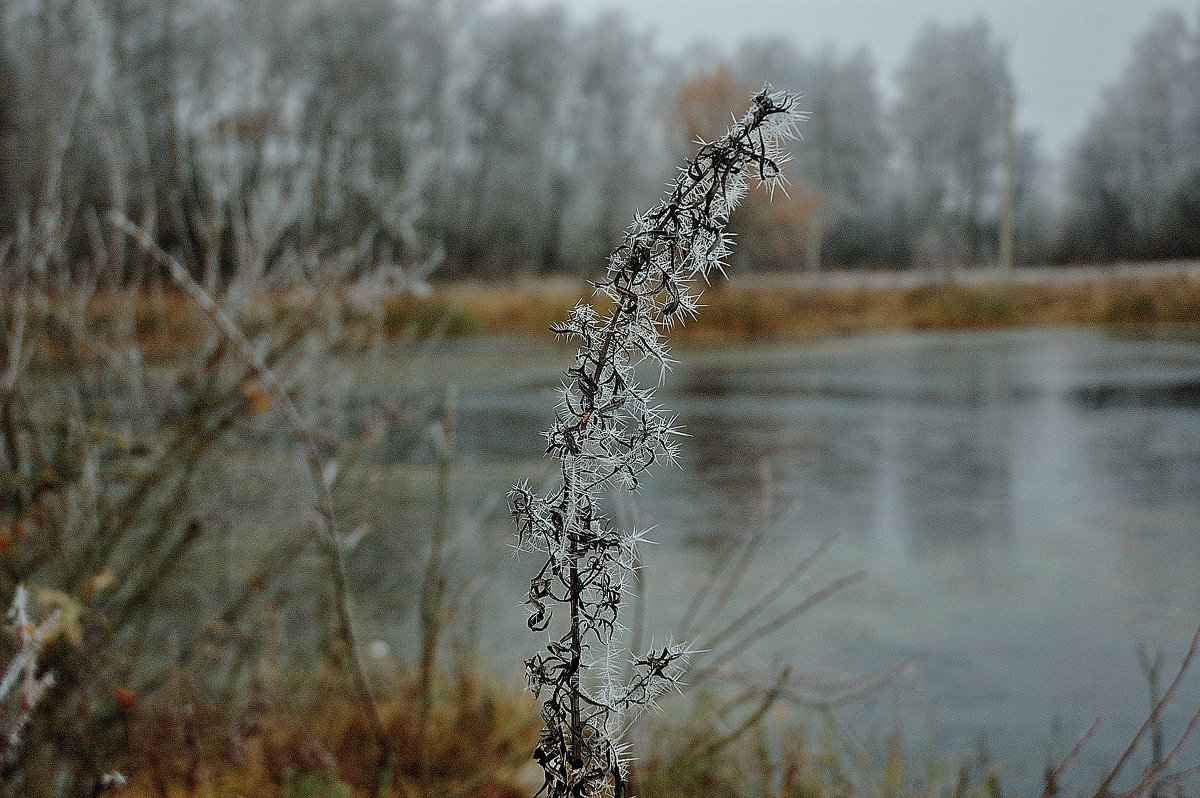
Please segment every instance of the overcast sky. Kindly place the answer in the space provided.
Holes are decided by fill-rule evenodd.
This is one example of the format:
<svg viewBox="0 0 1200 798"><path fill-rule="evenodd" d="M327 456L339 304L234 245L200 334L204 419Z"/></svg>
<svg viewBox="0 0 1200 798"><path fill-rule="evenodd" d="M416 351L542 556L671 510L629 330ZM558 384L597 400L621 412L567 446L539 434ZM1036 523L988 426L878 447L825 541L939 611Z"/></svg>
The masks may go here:
<svg viewBox="0 0 1200 798"><path fill-rule="evenodd" d="M1117 78L1128 59L1134 39L1147 28L1156 13L1170 9L1182 10L1193 20L1200 18L1200 2L1193 0L886 0L568 0L515 0L525 6L563 5L584 18L604 9L620 8L637 28L652 30L663 50L678 51L701 39L729 50L746 37L784 35L806 49L831 41L846 50L866 46L876 58L882 90L892 92L894 74L919 28L930 19L954 24L984 17L999 39L1009 46L1019 93L1018 124L1038 130L1045 154L1056 158L1074 140L1099 102L1102 88ZM786 87L803 92L804 87Z"/></svg>

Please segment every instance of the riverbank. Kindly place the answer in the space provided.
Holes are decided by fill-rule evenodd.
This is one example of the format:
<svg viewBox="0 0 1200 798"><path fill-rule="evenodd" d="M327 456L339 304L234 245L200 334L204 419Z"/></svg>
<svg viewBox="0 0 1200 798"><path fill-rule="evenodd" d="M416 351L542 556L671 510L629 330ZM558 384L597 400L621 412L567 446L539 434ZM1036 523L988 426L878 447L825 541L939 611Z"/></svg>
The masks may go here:
<svg viewBox="0 0 1200 798"><path fill-rule="evenodd" d="M1200 262L1018 270L1008 275L989 269L954 272L841 272L812 276L788 273L736 275L704 289L699 316L669 333L671 340L702 345L792 339L871 332L982 330L1039 326L1200 324ZM340 301L342 320L357 340L496 337L547 338L550 325L565 318L572 305L593 293L588 280L561 276L493 281L438 281L426 295L403 294L384 298L366 310L349 296ZM182 297L169 292L145 296L133 307L134 332L149 357L170 357L202 340L208 324ZM312 296L262 294L252 301L243 324L282 326L311 314ZM103 329L122 301L99 294L88 305L97 329Z"/></svg>
<svg viewBox="0 0 1200 798"><path fill-rule="evenodd" d="M372 741L371 724L342 677L333 670L265 685L242 707L160 701L144 708L131 700L127 712L137 715L125 785L113 794L126 798L235 798L254 794L289 798L413 798L424 795L493 798L519 798L536 793L542 782L531 758L541 723L534 701L517 686L495 678L472 666L459 666L437 679L424 744L427 756L420 758L418 686L402 668L389 668L379 700L392 755L380 778L380 753ZM783 692L767 685L751 688L740 701L707 696L690 704L677 701L639 726L627 786L644 798L707 798L770 795L782 798L837 798L848 795L877 795L889 798L998 798L1002 795L1000 767L985 754L960 760L913 761L906 753L903 737L894 732L868 749L846 736L835 711L799 711Z"/></svg>
<svg viewBox="0 0 1200 798"><path fill-rule="evenodd" d="M704 292L699 317L671 333L674 339L702 342L765 340L816 335L916 330L996 329L1050 325L1200 323L1200 263L1171 263L1088 268L1022 269L1008 275L995 271L831 273L817 277L789 274L734 275L728 282L717 282ZM549 324L564 317L571 305L591 291L585 281L558 278L510 283L457 282L439 285L427 299L400 299L391 305L387 329L397 332L416 323L428 327L440 313L453 315L448 331L459 334L543 336Z"/></svg>

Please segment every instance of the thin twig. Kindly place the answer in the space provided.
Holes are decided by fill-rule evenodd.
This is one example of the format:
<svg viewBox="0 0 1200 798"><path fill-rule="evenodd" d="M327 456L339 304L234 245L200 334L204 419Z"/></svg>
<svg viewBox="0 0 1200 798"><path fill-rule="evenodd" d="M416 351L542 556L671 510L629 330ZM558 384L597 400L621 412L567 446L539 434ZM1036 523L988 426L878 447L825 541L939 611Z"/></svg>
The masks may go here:
<svg viewBox="0 0 1200 798"><path fill-rule="evenodd" d="M762 720L782 695L790 674L789 669L784 669L770 689L767 690L757 708L745 717L739 725L728 733L719 737L702 747L692 749L688 759L705 759L719 752L737 740Z"/></svg>
<svg viewBox="0 0 1200 798"><path fill-rule="evenodd" d="M1087 743L1102 725L1102 718L1096 718L1089 727L1077 741L1069 753L1063 758L1055 769L1049 774L1046 787L1038 798L1055 798L1050 786L1060 784L1063 775L1070 765L1078 756Z"/></svg>
<svg viewBox="0 0 1200 798"><path fill-rule="evenodd" d="M1091 798L1099 798L1107 794L1111 786L1135 751L1141 739L1152 726L1162 711L1170 702L1196 654L1200 641L1200 626L1197 626L1186 654L1176 675L1158 703L1154 707L1114 767L1093 794Z"/></svg>
<svg viewBox="0 0 1200 798"><path fill-rule="evenodd" d="M702 629L713 623L743 583L747 572L766 539L766 531L771 522L771 492L772 470L770 460L764 458L760 463L760 504L757 515L758 527L741 551L740 555L726 574L723 585L702 619L697 618L687 628L683 635L684 639L690 639ZM786 588L786 583L798 577L799 573L781 580L777 587L781 590ZM786 518L795 508L794 502L779 518ZM705 593L712 591L709 585ZM798 571L807 570L807 565Z"/></svg>
<svg viewBox="0 0 1200 798"><path fill-rule="evenodd" d="M764 612L769 605L809 570L829 549L837 539L837 534L824 540L813 553L801 561L771 589L765 592L753 604L715 633L704 641L702 648L709 650L714 650Z"/></svg>
<svg viewBox="0 0 1200 798"><path fill-rule="evenodd" d="M714 622L734 594L741 586L748 570L765 541L764 531L760 528L750 535L744 546L737 551L738 557L729 561L719 572L722 577L720 590L715 590L716 580L710 585L703 586L703 599L700 603L701 607L711 599L711 603L702 617L692 618L682 635L686 639L690 639Z"/></svg>
<svg viewBox="0 0 1200 798"><path fill-rule="evenodd" d="M445 543L450 524L450 482L457 413L457 391L451 384L446 390L441 423L436 430L435 446L438 463L436 518L431 539L431 548L421 591L420 614L422 645L419 675L419 705L417 739L418 780L421 796L429 796L430 786L428 735L433 687L436 671L436 658L444 612L443 599L446 584L444 554Z"/></svg>
<svg viewBox="0 0 1200 798"><path fill-rule="evenodd" d="M116 210L109 215L111 223L131 237L140 248L160 264L174 282L231 343L234 351L283 411L286 420L300 446L314 487L318 537L326 550L333 579L334 595L340 630L350 663L356 690L367 711L383 754L390 757L391 748L378 704L371 688L356 637L350 603L347 572L336 522L333 500L323 464L313 440L312 431L296 404L275 375L264 363L237 324L191 276L179 261L161 249L148 233Z"/></svg>
<svg viewBox="0 0 1200 798"><path fill-rule="evenodd" d="M727 646L702 668L687 673L693 683L702 682L718 670L724 664L743 653L747 647L774 631L792 621L797 617L842 589L863 580L867 574L860 570L833 580L824 587L810 595L773 619L752 630L734 643Z"/></svg>
<svg viewBox="0 0 1200 798"><path fill-rule="evenodd" d="M1191 736L1200 720L1200 709L1191 716L1184 730L1174 746L1161 760L1148 768L1147 773L1134 789L1124 794L1123 798L1135 798L1151 786L1155 786L1162 780L1158 778L1170 765L1173 760Z"/></svg>
<svg viewBox="0 0 1200 798"><path fill-rule="evenodd" d="M815 699L793 689L788 691L787 698L795 704L809 708L824 709L842 706L859 701L882 690L894 683L908 672L912 666L926 657L926 652L919 652L909 656L889 671L877 677L859 681L841 689L844 691L830 699Z"/></svg>

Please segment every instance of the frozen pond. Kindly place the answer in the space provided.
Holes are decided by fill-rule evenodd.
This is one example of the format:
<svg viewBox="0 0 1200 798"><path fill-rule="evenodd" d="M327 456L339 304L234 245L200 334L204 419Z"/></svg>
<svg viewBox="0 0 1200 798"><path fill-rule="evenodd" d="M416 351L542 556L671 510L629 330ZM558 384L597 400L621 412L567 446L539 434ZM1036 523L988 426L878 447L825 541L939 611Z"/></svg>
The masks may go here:
<svg viewBox="0 0 1200 798"><path fill-rule="evenodd" d="M1063 752L1096 716L1105 724L1073 772L1080 787L1117 757L1149 709L1135 652L1139 643L1166 650L1171 674L1200 615L1200 344L1150 336L1114 337L1096 329L1036 330L961 334L905 334L718 350L683 351L660 397L688 428L681 469L661 469L646 483L635 505L640 524L656 526L648 559L649 632L660 639L673 630L695 586L731 537L760 527L763 474L776 510L792 510L765 528L767 538L747 583L767 585L833 533L840 541L803 584L809 587L861 567L869 577L748 652L750 664L774 660L816 673L852 677L883 673L916 652L926 655L891 689L842 711L848 728L865 744L902 727L909 750L971 753L983 742L1002 765L1004 783L1032 790L1049 755ZM477 364L463 368L460 476L480 493L536 472L564 352L529 352L529 344L488 344L485 358L470 345L439 359L439 374L453 374L455 360ZM479 604L482 645L513 667L533 644L517 607L530 563L489 555L488 578ZM1168 733L1200 705L1199 673L1191 675L1168 717ZM504 517L480 531L481 551L502 549L510 534Z"/></svg>

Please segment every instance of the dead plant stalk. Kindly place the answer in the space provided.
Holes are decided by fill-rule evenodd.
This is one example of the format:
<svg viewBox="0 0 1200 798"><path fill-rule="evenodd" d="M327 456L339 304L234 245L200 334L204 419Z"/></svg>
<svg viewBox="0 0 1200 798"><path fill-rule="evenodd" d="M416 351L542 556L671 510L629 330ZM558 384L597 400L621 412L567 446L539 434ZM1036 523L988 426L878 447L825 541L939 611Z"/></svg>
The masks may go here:
<svg viewBox="0 0 1200 798"><path fill-rule="evenodd" d="M313 439L313 432L295 402L272 371L262 360L236 322L192 277L180 262L162 249L147 232L116 210L109 217L112 224L128 235L165 270L172 282L207 316L233 348L234 352L250 372L250 376L259 381L283 413L286 421L302 452L304 462L314 488L318 538L328 557L340 634L346 650L356 691L368 715L383 757L390 758L392 751L379 706L371 687L355 632L345 559L336 520L329 476Z"/></svg>

